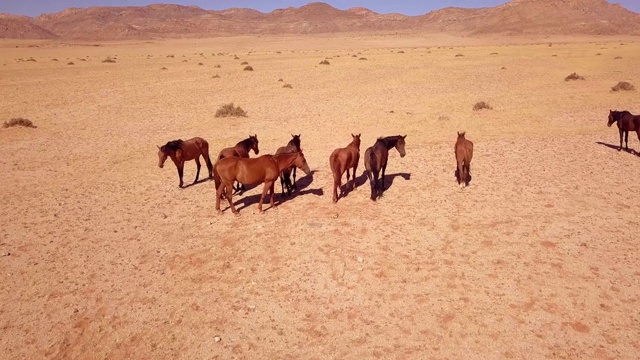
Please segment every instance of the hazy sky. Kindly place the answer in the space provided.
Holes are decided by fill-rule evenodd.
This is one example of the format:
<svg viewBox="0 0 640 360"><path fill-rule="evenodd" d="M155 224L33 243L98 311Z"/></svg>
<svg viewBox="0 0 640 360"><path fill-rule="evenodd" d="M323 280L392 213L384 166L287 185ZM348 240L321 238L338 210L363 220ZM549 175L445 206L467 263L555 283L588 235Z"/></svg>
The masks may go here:
<svg viewBox="0 0 640 360"><path fill-rule="evenodd" d="M0 13L9 13L36 16L42 13L48 13L57 12L69 7L112 6L138 6L156 3L168 3L199 6L204 9L218 10L233 7L244 7L256 9L263 12L269 12L275 9L291 6L299 7L313 1L297 0L278 0L274 1L258 0L175 0L171 1L149 0L0 0ZM433 10L449 6L468 7L482 7L493 6L508 2L508 0L370 0L323 0L340 10L358 6L367 8L380 13L390 13L395 12L410 15L417 15L426 13ZM628 9L640 13L640 0L608 0L612 3L620 3Z"/></svg>

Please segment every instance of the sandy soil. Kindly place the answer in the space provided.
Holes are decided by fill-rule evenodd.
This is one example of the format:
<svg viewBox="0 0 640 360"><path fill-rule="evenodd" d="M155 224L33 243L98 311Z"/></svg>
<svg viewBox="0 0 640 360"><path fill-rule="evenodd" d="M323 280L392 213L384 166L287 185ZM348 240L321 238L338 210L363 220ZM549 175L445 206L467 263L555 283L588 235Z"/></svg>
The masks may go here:
<svg viewBox="0 0 640 360"><path fill-rule="evenodd" d="M281 359L507 359L633 359L640 351L640 257L637 249L639 156L617 151L618 129L605 127L609 109L626 109L640 114L637 92L613 93L608 89L622 79L640 86L640 43L635 39L526 44L496 45L442 36L344 36L322 37L272 37L92 44L0 42L0 120L26 116L39 127L0 129L1 206L0 211L0 351L5 359ZM180 190L174 165L158 169L156 145L200 135L210 142L211 155L257 132L261 153L272 153L290 139L290 133L301 133L304 153L315 174L299 178L300 193L257 215L260 186L234 198L242 215L215 214L213 182L208 181ZM370 202L360 163L357 190L333 205L328 157L334 148L346 146L352 132L363 133L362 153L380 135L407 134L406 158L392 150L387 171L388 190L378 203ZM475 145L471 186L461 191L455 184L453 147L457 130L464 130ZM245 108L249 118L219 119L212 116L219 106L230 101ZM477 101L487 101L494 110L471 111ZM195 163L186 164L185 183L195 177ZM587 80L566 83L563 78L575 71ZM637 135L630 133L630 147L640 151ZM256 71L241 71L246 60ZM107 56L118 58L116 63L102 63ZM330 66L318 65L329 56Z"/></svg>

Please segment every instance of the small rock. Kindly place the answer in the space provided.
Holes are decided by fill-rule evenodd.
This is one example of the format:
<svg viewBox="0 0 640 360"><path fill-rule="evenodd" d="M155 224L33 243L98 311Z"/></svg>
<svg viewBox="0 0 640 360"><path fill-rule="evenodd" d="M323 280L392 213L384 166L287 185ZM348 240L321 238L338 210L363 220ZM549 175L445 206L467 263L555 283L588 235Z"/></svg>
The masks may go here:
<svg viewBox="0 0 640 360"><path fill-rule="evenodd" d="M214 337L214 342L219 342L221 341L221 337L217 336Z"/></svg>
<svg viewBox="0 0 640 360"><path fill-rule="evenodd" d="M357 259L358 262L361 263L365 260L360 256L358 256Z"/></svg>

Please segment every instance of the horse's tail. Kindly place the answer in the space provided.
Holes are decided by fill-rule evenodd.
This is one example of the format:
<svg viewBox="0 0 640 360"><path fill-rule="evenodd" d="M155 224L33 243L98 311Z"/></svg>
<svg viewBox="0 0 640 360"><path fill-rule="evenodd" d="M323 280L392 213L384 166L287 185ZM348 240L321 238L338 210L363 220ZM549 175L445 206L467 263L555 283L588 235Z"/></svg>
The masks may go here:
<svg viewBox="0 0 640 360"><path fill-rule="evenodd" d="M218 173L217 168L218 163L215 164L217 165L213 167L213 176L215 185L215 189L216 193L218 189L219 188L221 183L221 179Z"/></svg>
<svg viewBox="0 0 640 360"><path fill-rule="evenodd" d="M334 153L330 158L330 166L333 174L334 182L339 188L341 185L341 181L342 175L339 166L339 162L335 160L337 156L334 156Z"/></svg>
<svg viewBox="0 0 640 360"><path fill-rule="evenodd" d="M369 178L372 183L372 187L373 186L375 185L374 181L375 181L373 174L373 172L377 170L378 169L377 164L377 160L374 151L370 151L368 155L369 155L369 163L368 174Z"/></svg>

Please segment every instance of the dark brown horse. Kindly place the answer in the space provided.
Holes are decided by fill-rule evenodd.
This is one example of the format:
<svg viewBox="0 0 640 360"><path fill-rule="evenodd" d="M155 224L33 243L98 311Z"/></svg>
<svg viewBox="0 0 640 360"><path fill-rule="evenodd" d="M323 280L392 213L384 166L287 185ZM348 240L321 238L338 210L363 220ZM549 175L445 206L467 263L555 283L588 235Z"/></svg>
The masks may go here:
<svg viewBox="0 0 640 360"><path fill-rule="evenodd" d="M378 138L373 146L368 148L365 153L364 161L365 169L371 185L371 200L376 201L382 194L385 189L385 173L387 165L389 149L396 147L401 157L406 156L405 147L405 140L406 136L396 135L398 136L382 137ZM380 173L381 171L381 187L378 181Z"/></svg>
<svg viewBox="0 0 640 360"><path fill-rule="evenodd" d="M307 174L311 172L302 152L295 152L275 155L264 155L257 158L249 158L231 157L222 159L217 162L214 168L214 178L216 186L216 210L221 214L220 203L224 191L231 209L234 214L239 214L232 202L232 185L234 181L250 185L264 183L263 191L258 207L259 211L262 212L262 205L269 190L271 195L270 202L271 207L274 208L274 185L280 174L283 170L293 166L297 167Z"/></svg>
<svg viewBox="0 0 640 360"><path fill-rule="evenodd" d="M640 115L634 115L627 111L614 111L610 110L607 126L611 127L614 122L616 122L619 129L620 143L619 152L622 148L623 134L625 135L625 150L629 151L628 144L628 135L629 131L636 131L639 141L640 139Z"/></svg>
<svg viewBox="0 0 640 360"><path fill-rule="evenodd" d="M457 181L461 189L468 185L470 172L470 163L472 159L473 153L473 143L465 138L465 132L458 132L457 140L454 147L454 151L456 159L457 167Z"/></svg>
<svg viewBox="0 0 640 360"><path fill-rule="evenodd" d="M345 171L347 172L347 185L348 187L350 175L349 169L353 167L353 176L351 190L355 190L356 186L355 182L356 172L358 166L360 154L359 155L360 147L360 138L361 134L355 135L351 134L352 138L352 142L347 147L335 149L330 156L329 162L333 175L334 180L333 187L333 201L334 203L338 201L338 188L341 188L341 178Z"/></svg>
<svg viewBox="0 0 640 360"><path fill-rule="evenodd" d="M291 195L292 189L297 189L297 186L295 185L296 177L296 166L291 167L283 170L280 175L280 179L282 192L282 196L284 196L284 187L287 186L287 195ZM294 152L301 151L300 142L300 134L296 135L291 134L292 138L286 146L278 148L275 154L288 153ZM291 181L291 174L293 174L293 184Z"/></svg>
<svg viewBox="0 0 640 360"><path fill-rule="evenodd" d="M213 167L209 155L209 146L207 141L199 137L195 137L186 141L180 140L169 141L163 146L158 146L159 167L163 168L165 162L168 156L173 161L177 168L180 181L179 186L181 189L183 186L183 170L185 161L195 160L197 167L197 173L194 182L195 184L198 179L201 167L199 158L202 154L209 172L209 178L211 178Z"/></svg>
<svg viewBox="0 0 640 360"><path fill-rule="evenodd" d="M221 150L218 156L217 161L218 161L224 158L233 157L249 158L249 154L250 150L253 150L255 155L259 154L258 140L257 135L251 136L239 142L233 147L229 147ZM246 190L244 184L239 184L233 189L238 191L241 190Z"/></svg>

